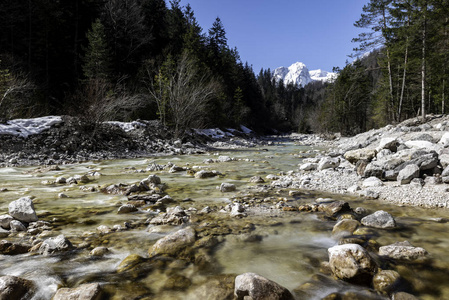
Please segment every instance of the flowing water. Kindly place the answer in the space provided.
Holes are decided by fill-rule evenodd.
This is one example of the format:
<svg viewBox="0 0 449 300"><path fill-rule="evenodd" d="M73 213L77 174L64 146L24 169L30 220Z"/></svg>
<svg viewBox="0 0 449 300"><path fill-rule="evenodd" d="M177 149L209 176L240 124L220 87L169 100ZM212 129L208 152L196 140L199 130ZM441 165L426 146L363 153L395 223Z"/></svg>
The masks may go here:
<svg viewBox="0 0 449 300"><path fill-rule="evenodd" d="M157 174L167 186L166 192L184 208L194 207L199 210L208 205L217 211L230 202L232 197L239 193L249 195L251 190L246 189L256 184L248 183L251 177L257 175L262 177L295 169L305 151L311 148L285 143L260 149L222 152L208 155L161 157L94 162L60 166L60 170L40 173L34 171L37 167L0 168L0 189L7 188L0 195L0 214L8 214L8 203L24 196L34 197L35 207L40 220L49 221L54 229L48 236L64 235L79 249L68 254L46 256L29 254L12 255L0 255L0 275L13 275L33 280L38 287L37 292L33 299L50 299L60 286L72 287L87 282L101 282L110 299L198 299L198 291L217 278L233 278L237 274L253 272L269 278L293 291L319 274L321 263L328 260L327 249L339 243L330 235L335 221L327 220L314 213L282 212L269 208L272 204L265 204L268 213L252 215L242 219L223 219L232 226L255 226L250 234L226 234L212 253L212 267L201 271L192 263L165 272L163 268L154 268L146 275L132 276L116 274L117 267L130 253L148 257L147 251L157 240L167 234L178 230L179 226L162 226L144 225L143 221L150 217L151 213L144 210L130 214L117 214L118 204L127 202L126 196L98 193L98 187L113 184L131 184L139 182L150 174ZM390 212L399 224L396 230L378 230L378 235L374 239L381 245L407 240L415 246L424 247L432 256L432 263L424 266L419 264L396 267L406 280L407 290L424 299L449 299L449 257L446 252L449 247L448 223L438 223L434 219L447 217L447 210L434 210L393 206L355 198L303 191L299 196L291 197L284 193L275 191L262 197L287 197L289 204L294 205L313 202L318 197L331 197L348 201L352 207L363 206L371 212L381 209ZM179 166L191 167L202 166L221 172L226 176L207 179L195 179L184 172L170 173L166 170L153 172L143 172L152 162L163 165L170 162ZM103 175L84 185L96 188L96 192L81 190L80 185L54 184L43 184L44 181L53 181L60 176L68 177L85 174L96 170ZM323 284L310 298L320 299L330 293L339 290L358 289L336 281L331 284ZM99 225L111 226L124 223L139 224L133 229L100 235L95 231ZM92 258L88 252L95 246L106 246L112 251L101 258ZM215 158L219 155L233 156L237 161L208 164L203 163L204 159ZM221 193L217 188L223 181L237 185L236 193ZM187 284L175 287L166 284L170 278L187 279ZM20 233L5 239L12 241L29 241L30 236ZM58 198L59 193L64 193L69 198ZM313 155L315 149L306 155Z"/></svg>

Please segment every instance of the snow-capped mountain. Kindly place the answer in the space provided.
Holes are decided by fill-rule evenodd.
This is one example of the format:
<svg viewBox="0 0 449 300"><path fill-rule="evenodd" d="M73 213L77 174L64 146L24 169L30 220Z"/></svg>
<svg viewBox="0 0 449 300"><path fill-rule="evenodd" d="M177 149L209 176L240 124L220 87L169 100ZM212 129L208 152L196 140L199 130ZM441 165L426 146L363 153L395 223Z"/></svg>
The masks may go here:
<svg viewBox="0 0 449 300"><path fill-rule="evenodd" d="M309 83L315 81L329 82L335 79L336 73L329 72L321 70L320 69L316 70L309 71L305 64L300 62L292 64L289 68L284 67L280 67L274 70L273 74L273 78L278 82L282 80L285 84L292 83L299 86L303 87Z"/></svg>

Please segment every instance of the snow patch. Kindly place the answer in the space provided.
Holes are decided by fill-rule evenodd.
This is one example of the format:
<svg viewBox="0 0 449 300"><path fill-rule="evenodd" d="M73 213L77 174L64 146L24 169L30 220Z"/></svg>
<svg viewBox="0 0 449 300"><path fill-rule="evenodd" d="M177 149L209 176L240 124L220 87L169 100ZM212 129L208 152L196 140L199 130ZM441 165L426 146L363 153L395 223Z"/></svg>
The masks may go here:
<svg viewBox="0 0 449 300"><path fill-rule="evenodd" d="M113 125L120 127L123 131L128 132L129 132L138 128L142 127L146 127L147 125L143 123L137 121L127 122L111 121L107 121L109 122L105 122L105 123Z"/></svg>
<svg viewBox="0 0 449 300"><path fill-rule="evenodd" d="M35 118L27 119L20 119L10 120L5 123L7 124L0 124L0 134L5 135L11 135L20 136L26 138L31 135L38 134L50 128L54 125L62 122L62 118L59 116L48 116L44 117Z"/></svg>
<svg viewBox="0 0 449 300"><path fill-rule="evenodd" d="M197 134L202 135L208 136L215 139L221 139L227 137L231 137L235 136L233 134L229 132L225 132L217 128L213 129L194 129L194 130Z"/></svg>

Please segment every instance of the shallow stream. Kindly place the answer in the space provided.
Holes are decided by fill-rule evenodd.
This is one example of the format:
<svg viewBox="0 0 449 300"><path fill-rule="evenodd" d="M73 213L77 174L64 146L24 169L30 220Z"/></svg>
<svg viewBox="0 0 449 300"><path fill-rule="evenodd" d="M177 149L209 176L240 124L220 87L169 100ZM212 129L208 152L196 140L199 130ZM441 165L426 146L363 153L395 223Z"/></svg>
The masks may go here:
<svg viewBox="0 0 449 300"><path fill-rule="evenodd" d="M316 150L291 143L285 143L259 149L228 151L207 155L162 157L82 163L73 165L61 165L59 171L35 172L36 167L0 168L0 189L8 189L0 193L0 214L8 214L8 203L24 196L34 197L34 203L39 219L51 222L53 230L41 239L64 234L78 249L69 254L45 256L32 254L0 255L0 275L13 275L32 280L38 285L38 291L33 299L50 299L60 286L74 287L82 283L99 282L103 285L109 299L198 299L199 295L212 297L214 291L207 288L217 280L225 282L237 274L253 272L266 277L294 291L320 274L321 263L328 260L327 249L339 243L331 234L336 221L328 220L316 213L282 212L274 208L272 203L264 203L264 198L285 199L293 206L313 202L321 196L349 202L352 209L361 206L372 212L381 209L393 214L399 227L393 230L378 230L374 239L381 246L405 240L428 251L433 259L431 264L423 265L398 266L398 271L405 279L406 290L422 299L449 299L449 257L446 252L449 247L448 223L437 223L437 218L447 218L448 211L393 206L358 198L304 191L294 197L288 195L288 190L271 192L263 195L252 195L252 188L257 185L248 181L254 175L262 176L295 170L302 156L313 155ZM127 196L100 193L99 187L118 183L129 184L138 183L150 174L157 174L167 186L166 193L185 209L192 207L198 210L210 205L218 219L222 213L217 212L236 196L258 198L265 213L258 212L241 219L224 218L230 227L243 229L220 236L220 243L214 249L210 268L200 269L193 264L173 267L153 268L143 275L119 275L115 270L130 253L148 257L148 249L160 238L179 229L179 226L162 225L156 226L143 223L153 215L144 209L132 214L117 214L118 206L127 202ZM164 165L170 162L179 166L194 168L200 166L221 172L225 176L206 179L197 179L183 172L171 173L166 170L151 172L143 171L152 163ZM81 190L80 185L48 184L60 176L68 177L85 174L94 171L102 174L83 186L94 187L96 191ZM306 298L320 299L334 291L351 289L360 290L367 289L336 282L324 283ZM101 225L111 226L125 223L134 224L133 229L100 235L95 228ZM112 252L101 258L92 258L88 253L96 246L106 246ZM220 154L235 157L237 161L204 164L205 159L217 159ZM237 185L237 192L221 193L217 188L223 181ZM29 242L30 235L18 233L4 239L11 241ZM64 193L68 198L58 198L59 193ZM252 228L250 234L246 229L249 223ZM177 284L184 279L185 284Z"/></svg>

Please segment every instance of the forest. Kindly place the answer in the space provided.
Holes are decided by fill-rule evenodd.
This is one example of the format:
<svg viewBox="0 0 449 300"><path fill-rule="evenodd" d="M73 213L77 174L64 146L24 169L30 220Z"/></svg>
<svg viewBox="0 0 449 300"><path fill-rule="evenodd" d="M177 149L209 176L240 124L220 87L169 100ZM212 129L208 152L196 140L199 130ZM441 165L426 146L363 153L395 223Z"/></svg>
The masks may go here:
<svg viewBox="0 0 449 300"><path fill-rule="evenodd" d="M70 1L30 0L26 1L4 0L0 2L0 120L58 114L74 115L94 123L112 120L158 119L180 136L190 128L213 127L236 127L242 124L263 133L298 131L303 132L338 132L349 135L419 115L423 117L430 113L445 113L447 95L448 29L449 3L444 0L371 0L366 4L359 20L355 20L355 26L364 29L364 33L354 39L354 57L359 57L341 69L335 68L339 75L333 84L314 82L304 88L273 81L271 69L263 69L256 73L249 62L242 62L237 49L228 45L225 26L218 16L209 29L200 28L191 5L181 6L179 0L77 0Z"/></svg>

